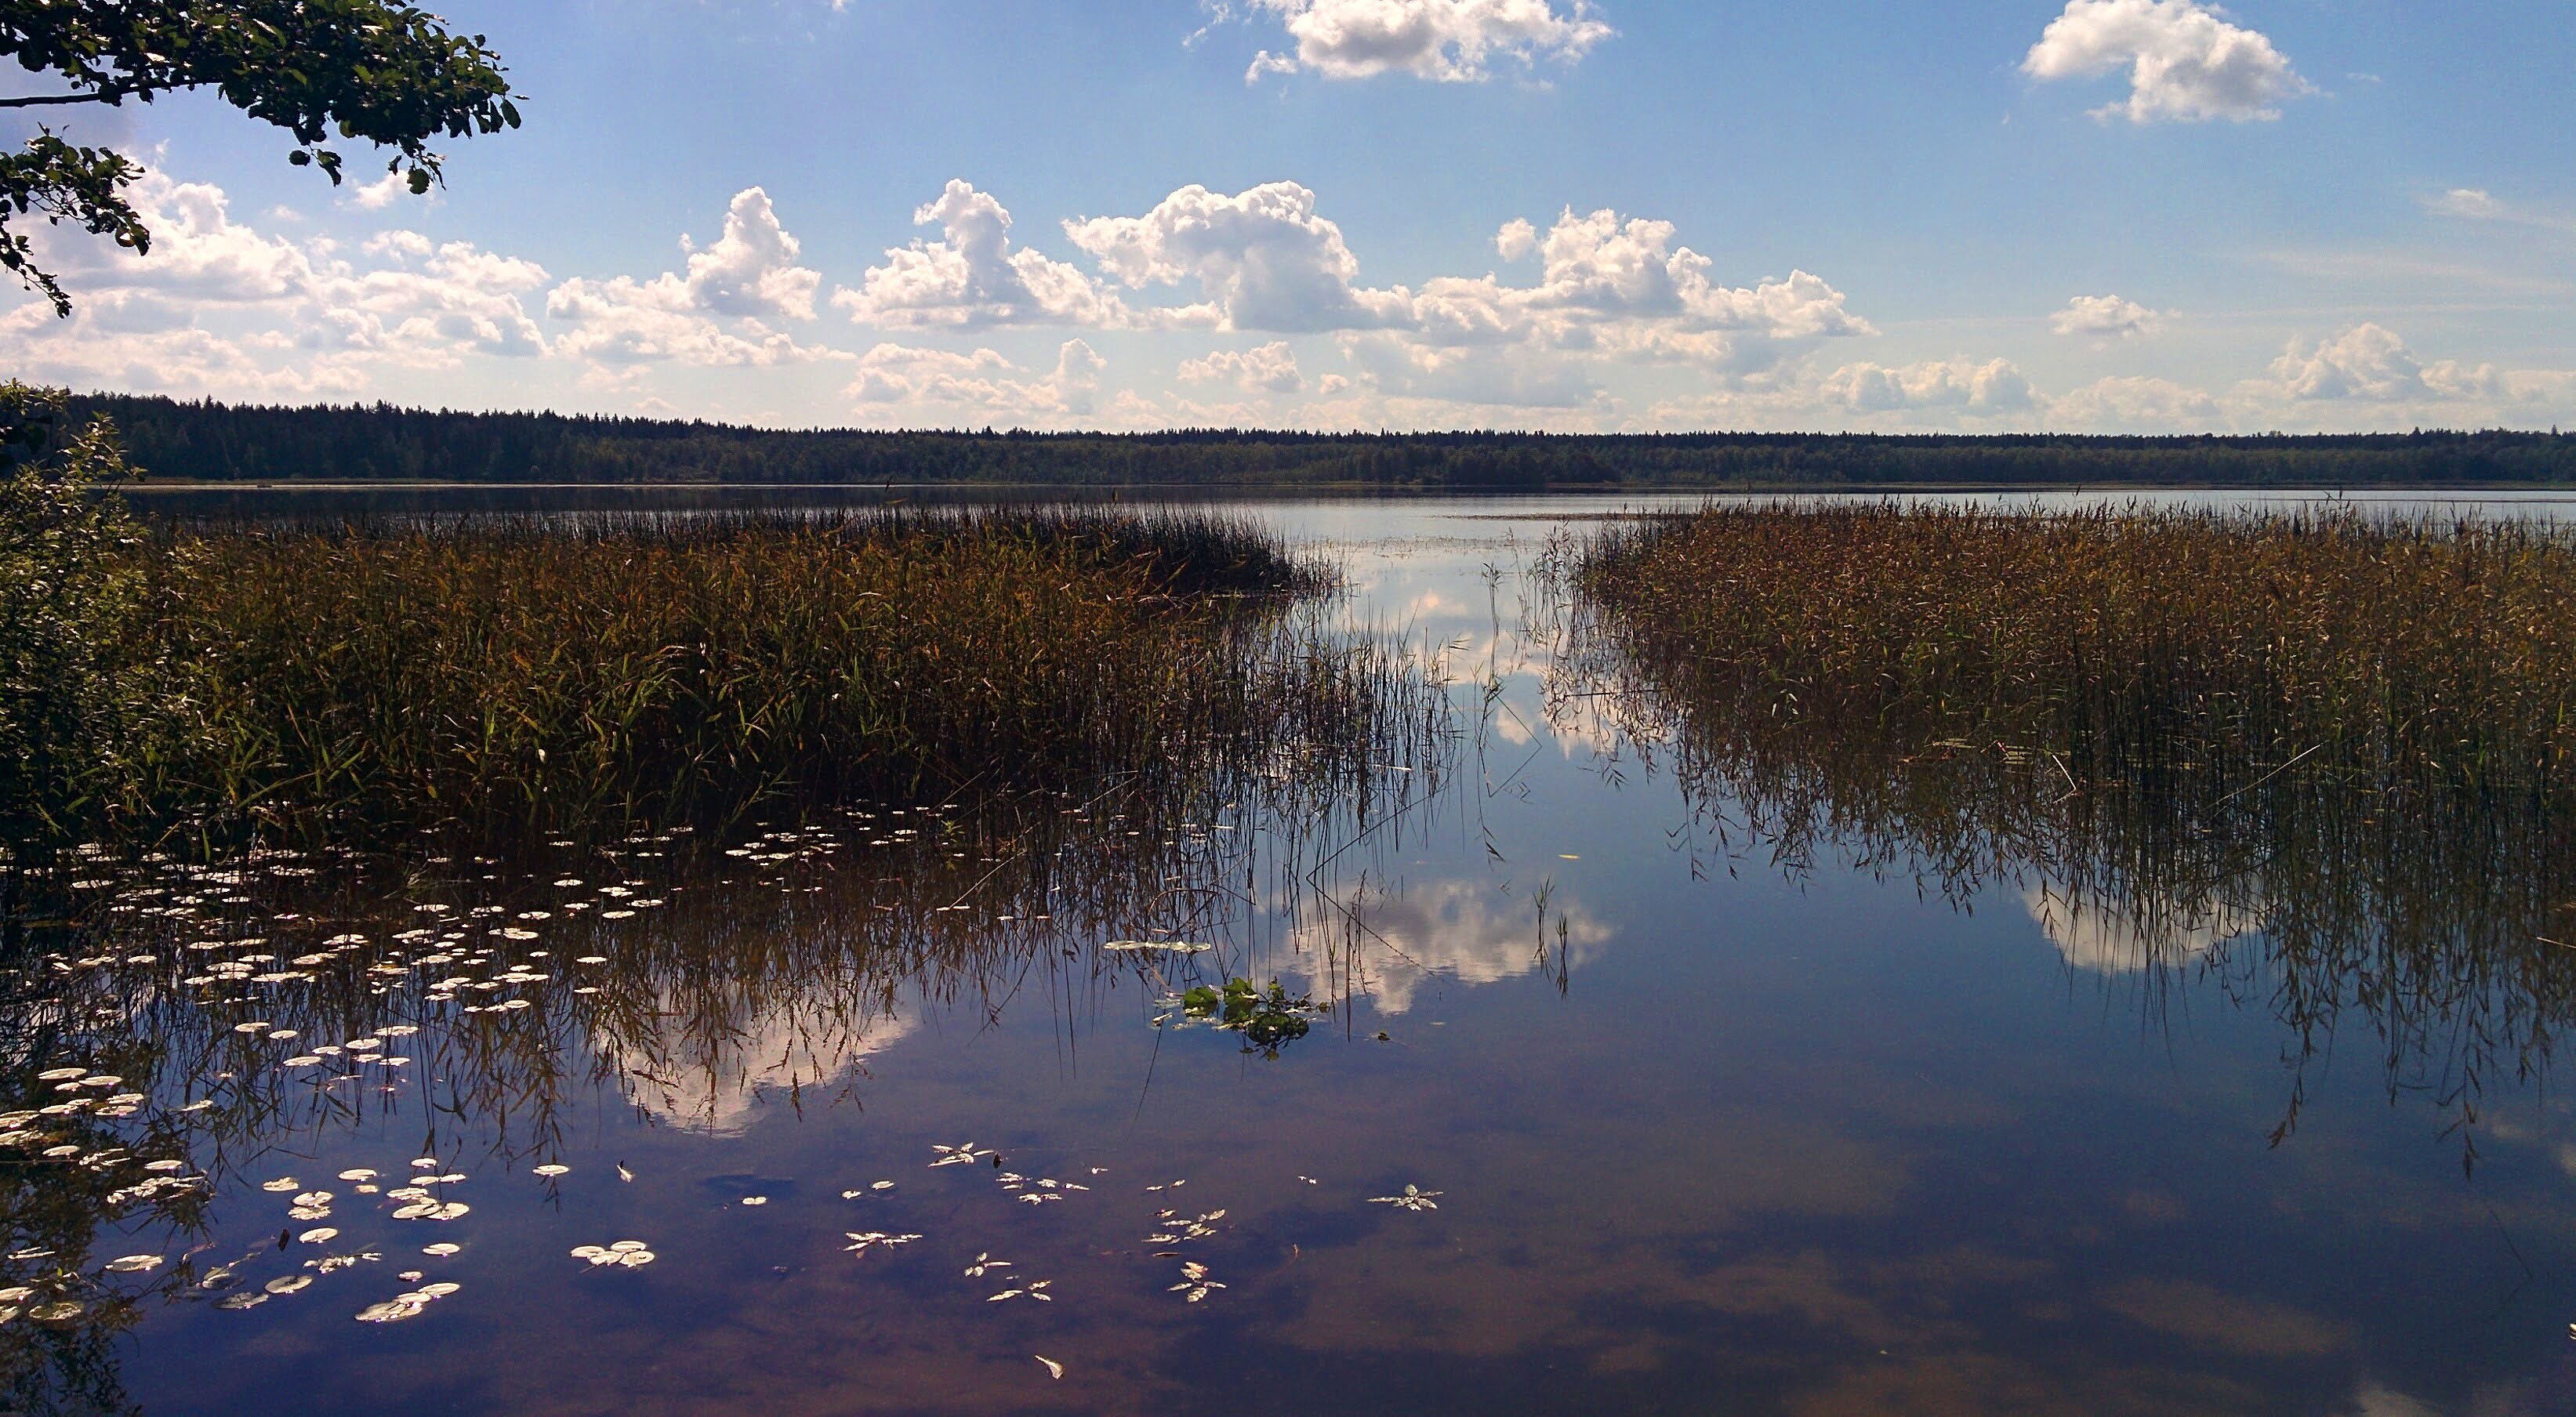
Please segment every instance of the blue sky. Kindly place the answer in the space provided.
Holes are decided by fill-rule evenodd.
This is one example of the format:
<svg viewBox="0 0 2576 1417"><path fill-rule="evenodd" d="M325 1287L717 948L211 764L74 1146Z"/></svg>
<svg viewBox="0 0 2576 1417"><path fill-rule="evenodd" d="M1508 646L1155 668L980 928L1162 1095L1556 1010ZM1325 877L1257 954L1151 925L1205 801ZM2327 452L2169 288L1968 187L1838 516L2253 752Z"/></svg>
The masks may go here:
<svg viewBox="0 0 2576 1417"><path fill-rule="evenodd" d="M791 425L2245 430L2576 424L2576 9L2564 0L2430 5L2343 0L2045 0L1966 7L1537 0L1161 0L1046 5L907 0L476 0L444 7L455 27L488 35L525 95L523 131L449 146L448 186L429 201L324 182L283 162L283 136L202 98L72 117L69 131L141 150L159 243L144 260L69 236L46 241L83 308L66 322L29 303L0 315L0 351L19 372L84 386L275 401L348 400L674 414Z"/></svg>

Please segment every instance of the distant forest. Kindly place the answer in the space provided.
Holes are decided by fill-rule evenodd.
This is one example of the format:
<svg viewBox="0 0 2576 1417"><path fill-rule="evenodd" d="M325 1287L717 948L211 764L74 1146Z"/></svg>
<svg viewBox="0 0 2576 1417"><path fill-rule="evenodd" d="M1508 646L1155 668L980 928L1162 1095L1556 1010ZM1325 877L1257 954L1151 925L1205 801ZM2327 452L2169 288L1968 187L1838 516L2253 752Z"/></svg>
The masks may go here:
<svg viewBox="0 0 2576 1417"><path fill-rule="evenodd" d="M950 483L1366 485L1370 487L2068 485L2366 486L2371 485L2576 485L2576 434L2496 431L2314 436L1865 435L1721 433L1578 435L1496 432L1375 434L1224 430L1129 434L972 433L768 430L691 421L416 410L379 406L259 407L117 395L76 397L76 412L111 415L147 477L215 482L412 481L476 483Z"/></svg>

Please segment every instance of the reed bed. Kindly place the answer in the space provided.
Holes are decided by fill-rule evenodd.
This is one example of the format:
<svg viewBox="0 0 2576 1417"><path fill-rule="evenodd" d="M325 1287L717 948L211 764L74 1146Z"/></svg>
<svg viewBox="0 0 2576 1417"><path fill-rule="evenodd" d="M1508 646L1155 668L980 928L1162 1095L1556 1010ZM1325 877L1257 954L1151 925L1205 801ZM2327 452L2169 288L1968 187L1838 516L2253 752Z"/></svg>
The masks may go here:
<svg viewBox="0 0 2576 1417"><path fill-rule="evenodd" d="M2158 511L2063 516L1887 508L1722 510L1613 532L1556 550L1568 584L1553 711L1599 715L1682 785L1702 870L1758 858L1796 875L1833 859L1914 880L1967 908L2015 897L2078 967L2141 982L2152 1007L2173 979L2195 975L2274 1015L2289 1036L2283 1135L2296 1123L2307 1067L2353 1033L2368 1033L2392 1090L2432 1099L2472 1162L2486 1083L2544 1072L2576 1016L2576 773L2570 773L2568 707L2576 688L2576 548L2543 527L2385 522L2342 512L2240 517Z"/></svg>
<svg viewBox="0 0 2576 1417"><path fill-rule="evenodd" d="M2576 756L2576 543L2538 525L2391 521L2344 510L2255 515L2140 509L2054 514L1885 506L1812 510L1773 506L1724 509L1608 533L1577 552L1571 570L1625 648L1686 681L1693 699L1723 698L1762 713L1860 725L1919 742L2004 742L2113 770L2189 764L2229 771L2310 762L2382 771L2397 767L2467 784L2566 783Z"/></svg>
<svg viewBox="0 0 2576 1417"><path fill-rule="evenodd" d="M445 830L488 842L670 822L719 827L766 802L940 796L977 784L1025 788L1263 752L1279 731L1326 732L1372 713L1367 669L1341 648L1285 631L1281 604L1330 580L1245 523L1224 517L1031 511L952 515L894 511L827 516L492 519L351 526L187 526L127 542L149 590L116 629L119 684L148 679L148 711L39 744L56 762L5 806L18 837L298 831L343 840Z"/></svg>

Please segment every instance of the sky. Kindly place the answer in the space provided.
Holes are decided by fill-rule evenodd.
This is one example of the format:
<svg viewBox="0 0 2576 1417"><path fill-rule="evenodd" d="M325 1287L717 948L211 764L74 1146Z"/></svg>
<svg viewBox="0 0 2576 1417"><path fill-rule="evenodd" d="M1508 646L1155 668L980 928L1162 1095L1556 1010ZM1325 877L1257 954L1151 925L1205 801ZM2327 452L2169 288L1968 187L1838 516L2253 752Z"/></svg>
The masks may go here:
<svg viewBox="0 0 2576 1417"><path fill-rule="evenodd" d="M206 96L44 113L67 136L136 153L155 243L143 258L67 229L36 238L79 306L73 318L0 292L0 370L77 387L269 403L364 402L702 418L767 425L893 427L2230 432L2576 425L2576 4L2566 0L1994 0L1971 6L1625 0L449 0L440 13L501 53L527 122L519 132L446 143L446 185L416 199L359 150L343 187L286 163L287 136ZM9 72L0 94L59 92L48 76Z"/></svg>

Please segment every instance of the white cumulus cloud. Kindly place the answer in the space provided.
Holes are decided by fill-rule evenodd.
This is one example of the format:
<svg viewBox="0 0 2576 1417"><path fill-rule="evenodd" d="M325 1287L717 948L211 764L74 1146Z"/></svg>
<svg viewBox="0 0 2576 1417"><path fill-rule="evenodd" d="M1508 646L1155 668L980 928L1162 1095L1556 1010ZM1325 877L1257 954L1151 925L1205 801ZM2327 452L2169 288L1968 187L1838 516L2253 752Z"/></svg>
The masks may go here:
<svg viewBox="0 0 2576 1417"><path fill-rule="evenodd" d="M399 261L426 257L416 269L398 266L358 272L338 270L316 287L316 320L345 348L373 352L414 364L453 364L461 355L536 356L547 350L543 335L522 301L549 278L536 263L487 251L464 242L451 242L423 254L409 242L387 243ZM407 231L386 236L419 238Z"/></svg>
<svg viewBox="0 0 2576 1417"><path fill-rule="evenodd" d="M2222 9L2192 0L2071 0L2023 59L2022 72L2038 81L2097 77L2126 66L2131 87L2129 99L2094 111L2098 117L2124 116L2133 122L2226 120L2238 122L2278 118L2280 102L2314 91L2265 35L2230 22Z"/></svg>
<svg viewBox="0 0 2576 1417"><path fill-rule="evenodd" d="M764 189L752 186L731 199L722 236L702 249L684 235L681 244L688 256L686 274L667 271L652 277L571 278L547 294L547 313L570 328L554 342L558 353L614 368L666 363L700 366L767 366L843 356L834 351L803 346L770 324L773 319L810 319L819 274L796 264L799 243L781 227Z"/></svg>
<svg viewBox="0 0 2576 1417"><path fill-rule="evenodd" d="M722 315L809 320L814 317L813 300L820 281L819 272L796 265L801 244L782 227L765 189L755 186L739 192L730 203L722 235L702 250L685 236L681 244L688 255L686 284L695 306Z"/></svg>
<svg viewBox="0 0 2576 1417"><path fill-rule="evenodd" d="M1441 345L1393 334L1364 334L1345 338L1345 352L1359 367L1368 386L1386 395L1480 410L1564 410L1605 406L1602 383L1592 362L1552 356L1548 351L1527 348ZM1475 421L1494 423L1492 413L1477 413Z"/></svg>
<svg viewBox="0 0 2576 1417"><path fill-rule="evenodd" d="M1186 185L1139 214L1078 217L1061 223L1068 241L1097 268L1097 275L1010 243L1011 215L995 198L958 179L916 219L941 225L944 239L902 247L833 300L865 324L941 329L1039 323L1103 330L1179 329L1343 335L1377 392L1495 406L1566 409L1599 401L1599 360L1691 366L1735 377L1770 369L1818 339L1876 333L1831 284L1804 271L1742 287L1718 280L1711 259L1677 243L1674 224L1601 209L1582 216L1567 208L1546 232L1523 219L1501 228L1495 247L1505 258L1539 261L1536 283L1515 285L1496 275L1434 277L1418 288L1364 284L1359 259L1311 189L1287 180L1229 193ZM1181 377L1277 395L1303 387L1293 356L1281 342L1250 353L1223 352L1182 364ZM1139 293L1175 289L1182 304L1130 304L1111 287Z"/></svg>
<svg viewBox="0 0 2576 1417"><path fill-rule="evenodd" d="M561 353L610 365L671 363L710 367L779 365L819 357L818 352L798 345L790 336L750 320L730 326L706 315L691 301L684 283L668 274L645 282L624 275L604 280L574 277L548 293L547 314L570 327L556 342Z"/></svg>
<svg viewBox="0 0 2576 1417"><path fill-rule="evenodd" d="M346 202L362 210L381 210L401 200L414 198L407 174L397 171L389 171L382 177L369 183L354 185L346 189ZM431 193L418 195L417 200L428 201L435 197L434 188Z"/></svg>
<svg viewBox="0 0 2576 1417"><path fill-rule="evenodd" d="M897 406L909 417L917 410L930 410L962 420L1054 424L1095 414L1106 360L1081 339L1064 342L1053 371L1033 377L1013 377L1022 371L999 352L984 347L967 354L883 342L858 358L858 374L844 394L860 405Z"/></svg>
<svg viewBox="0 0 2576 1417"><path fill-rule="evenodd" d="M1552 0L1244 0L1245 18L1267 17L1280 23L1295 46L1292 54L1259 53L1246 74L1247 83L1268 74L1310 70L1332 79L1360 79L1398 72L1440 82L1478 82L1490 77L1494 61L1508 59L1529 67L1545 60L1573 63L1616 32L1583 0L1570 0L1562 9ZM1230 12L1221 4L1212 6L1221 20Z"/></svg>
<svg viewBox="0 0 2576 1417"><path fill-rule="evenodd" d="M2217 431L2227 425L2220 403L2206 392L2157 377L2121 376L2098 380L2062 395L2049 403L2050 425L2071 430L2110 433L2165 433Z"/></svg>
<svg viewBox="0 0 2576 1417"><path fill-rule="evenodd" d="M148 255L137 256L102 240L48 227L44 232L46 255L70 288L147 290L175 300L233 303L272 302L301 296L311 285L326 250L265 234L232 217L227 193L213 184L177 182L158 172L147 172L126 194L154 235Z"/></svg>
<svg viewBox="0 0 2576 1417"><path fill-rule="evenodd" d="M2051 318L2051 327L2057 334L2101 338L2128 338L2151 334L2160 326L2163 316L2152 309L2114 295L2076 296Z"/></svg>
<svg viewBox="0 0 2576 1417"><path fill-rule="evenodd" d="M355 394L369 387L371 366L436 367L473 355L541 355L546 344L523 299L547 279L541 267L459 242L436 248L417 232L385 231L361 243L362 266L328 238L285 239L235 219L223 189L151 173L132 186L131 197L155 234L150 253L141 256L69 232L39 231L40 257L65 275L76 299L74 317L59 321L42 301L28 301L0 320L0 357L27 374L79 385L237 397L316 397Z"/></svg>
<svg viewBox="0 0 2576 1417"><path fill-rule="evenodd" d="M1823 380L1820 391L1825 402L1859 414L1907 410L1952 409L1975 414L2015 413L2034 407L2031 385L2016 366L2001 358L1981 362L1958 358L1889 367L1864 362L1840 368Z"/></svg>
<svg viewBox="0 0 2576 1417"><path fill-rule="evenodd" d="M1580 216L1568 208L1544 235L1524 219L1502 227L1495 244L1506 259L1541 259L1538 283L1516 287L1491 274L1480 278L1443 277L1427 281L1413 299L1415 341L1431 347L1523 346L1657 363L1687 364L1737 374L1766 370L1806 341L1876 333L1868 322L1848 310L1843 293L1805 270L1744 288L1716 280L1713 260L1672 241L1677 231L1669 222L1625 217L1608 208Z"/></svg>
<svg viewBox="0 0 2576 1417"><path fill-rule="evenodd" d="M1229 382L1249 393L1289 394L1299 392L1306 384L1293 352L1286 341L1274 341L1249 351L1216 350L1203 357L1184 361L1177 367L1177 377L1186 382Z"/></svg>
<svg viewBox="0 0 2576 1417"><path fill-rule="evenodd" d="M365 254L391 259L398 262L426 257L433 250L433 243L424 235L413 230L385 230L366 239L361 248Z"/></svg>
<svg viewBox="0 0 2576 1417"><path fill-rule="evenodd" d="M0 355L15 376L54 384L236 399L309 399L353 396L367 389L367 374L360 361L341 355L300 358L294 335L282 330L230 335L191 326L188 311L142 293L120 291L82 292L73 317L58 319L48 303L30 300L0 316Z"/></svg>
<svg viewBox="0 0 2576 1417"><path fill-rule="evenodd" d="M2346 401L2392 404L2474 405L2490 410L2517 406L2532 415L2567 407L2576 397L2576 371L2539 369L2501 370L2490 361L2472 364L2457 360L2423 360L2391 329L2367 321L2309 345L2295 338L2269 367L2269 381L2249 381L2244 393L2299 403Z"/></svg>
<svg viewBox="0 0 2576 1417"><path fill-rule="evenodd" d="M1845 308L1843 294L1804 270L1747 288L1727 286L1713 277L1714 261L1685 246L1675 248L1673 223L1625 216L1608 208L1579 216L1569 207L1543 236L1526 220L1507 225L1496 242L1507 258L1536 254L1542 261L1541 278L1535 287L1514 288L1492 282L1455 281L1439 286L1436 297L1448 303L1443 317L1454 321L1483 292L1510 312L1588 322L1635 320L1668 321L1680 329L1700 331L1748 331L1783 338L1871 334L1874 328ZM1474 320L1460 331L1472 341Z"/></svg>
<svg viewBox="0 0 2576 1417"><path fill-rule="evenodd" d="M2269 369L2284 395L2295 400L2356 399L2383 403L2422 399L2430 394L2422 365L2396 333L2374 323L2362 323L2308 347L2295 338Z"/></svg>
<svg viewBox="0 0 2576 1417"><path fill-rule="evenodd" d="M1270 182L1229 197L1195 184L1179 189L1141 216L1077 218L1063 223L1069 239L1121 283L1136 289L1194 280L1205 299L1205 310L1180 312L1194 322L1203 315L1229 330L1310 331L1386 327L1408 322L1410 301L1406 291L1367 289L1355 285L1359 265L1335 223L1317 215L1315 194L1297 183Z"/></svg>
<svg viewBox="0 0 2576 1417"><path fill-rule="evenodd" d="M1012 215L998 200L961 179L952 179L938 199L915 210L916 225L939 224L945 239L888 249L886 264L868 269L859 288L837 290L832 301L859 323L890 328L966 328L1021 324L1115 327L1129 323L1128 311L1113 297L1105 297L1087 273L1027 247L1013 248L1010 237Z"/></svg>

